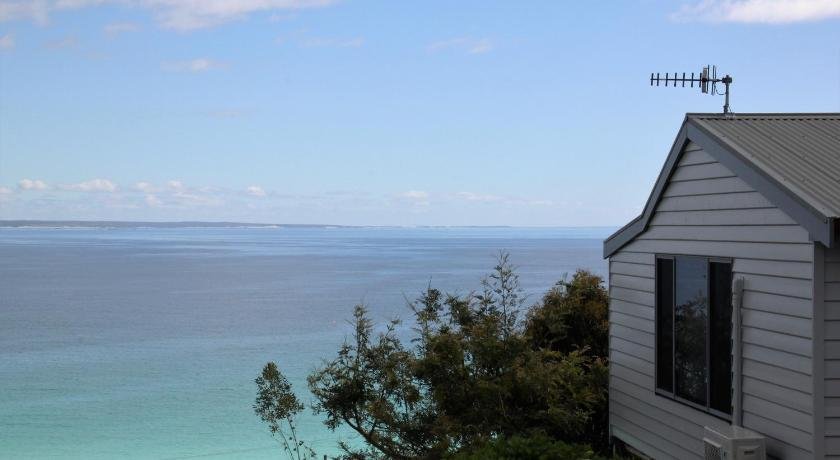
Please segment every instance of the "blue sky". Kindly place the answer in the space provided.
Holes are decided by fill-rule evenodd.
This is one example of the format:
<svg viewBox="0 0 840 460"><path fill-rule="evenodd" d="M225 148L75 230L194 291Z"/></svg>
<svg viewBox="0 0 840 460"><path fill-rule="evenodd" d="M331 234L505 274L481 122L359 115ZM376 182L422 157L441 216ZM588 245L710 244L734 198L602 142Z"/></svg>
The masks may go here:
<svg viewBox="0 0 840 460"><path fill-rule="evenodd" d="M257 222L369 225L620 225L637 215L644 203L685 112L718 112L723 101L691 89L649 88L649 72L698 71L707 62L734 76L732 107L735 112L840 111L840 2L833 0L724 0L572 2L245 0L48 0L40 1L0 1L0 219L231 220Z"/></svg>

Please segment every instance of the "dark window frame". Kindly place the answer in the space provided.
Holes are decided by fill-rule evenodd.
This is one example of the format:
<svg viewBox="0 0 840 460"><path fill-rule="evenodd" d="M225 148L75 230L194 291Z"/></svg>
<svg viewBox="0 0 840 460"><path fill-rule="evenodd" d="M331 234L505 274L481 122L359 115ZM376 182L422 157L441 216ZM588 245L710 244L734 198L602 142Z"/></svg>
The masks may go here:
<svg viewBox="0 0 840 460"><path fill-rule="evenodd" d="M671 309L671 349L672 392L659 387L659 341L657 336L659 317L659 259L666 259L672 261L672 296L676 296L677 270L677 258L690 258L703 259L706 264L707 277L706 281L707 295L709 299L707 307L711 313L711 280L710 269L711 263L721 263L730 265L730 290L734 276L734 262L733 258L684 254L656 253L654 261L654 389L656 395L677 402L731 423L733 415L711 408L711 359L710 352L711 342L710 313L706 315L706 367L708 378L706 389L706 404L702 405L675 394L676 381L675 324L675 301L672 300ZM734 390L734 383L730 381L730 391ZM730 330L730 342L734 335Z"/></svg>

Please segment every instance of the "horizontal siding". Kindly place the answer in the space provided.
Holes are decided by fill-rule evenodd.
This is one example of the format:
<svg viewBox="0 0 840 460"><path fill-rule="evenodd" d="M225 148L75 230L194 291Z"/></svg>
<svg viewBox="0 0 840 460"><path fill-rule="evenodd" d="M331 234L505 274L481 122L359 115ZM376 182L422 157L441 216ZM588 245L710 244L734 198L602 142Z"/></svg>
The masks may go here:
<svg viewBox="0 0 840 460"><path fill-rule="evenodd" d="M662 240L689 240L722 241L762 242L777 243L800 243L807 240L809 234L802 227L794 226L755 227L741 226L737 227L720 225L716 226L696 226L662 225L653 225L644 233L637 238L641 239Z"/></svg>
<svg viewBox="0 0 840 460"><path fill-rule="evenodd" d="M659 253L741 258L770 261L791 261L810 262L812 258L812 252L810 244L792 244L708 241L690 240L692 241L662 240L653 241L639 238L626 246L627 250L636 252Z"/></svg>
<svg viewBox="0 0 840 460"><path fill-rule="evenodd" d="M721 193L733 193L752 192L753 190L742 180L736 177L729 177L725 178L676 182L672 182L668 188L662 195L666 197L714 194Z"/></svg>
<svg viewBox="0 0 840 460"><path fill-rule="evenodd" d="M824 274L825 336L824 350L825 358L824 374L825 378L825 424L825 450L827 456L835 456L840 460L840 248L825 250Z"/></svg>
<svg viewBox="0 0 840 460"><path fill-rule="evenodd" d="M796 225L796 222L780 210L775 208L759 208L755 209L735 210L730 209L724 210L691 211L687 210L682 211L658 212L652 218L650 224L655 225L711 226L713 225L750 226Z"/></svg>
<svg viewBox="0 0 840 460"><path fill-rule="evenodd" d="M617 433L625 433L642 445L635 447L655 457L698 458L702 452L703 426L725 423L703 412L654 394L655 359L655 294L654 266L656 254L677 254L732 258L734 276L744 278L742 352L744 425L768 436L769 454L783 458L810 458L813 444L813 403L812 388L813 247L805 230L704 151L695 149L684 154L655 211L648 229L612 256L610 262L610 283L611 425ZM840 360L840 332L838 328L837 355ZM838 301L836 316L840 325L840 305ZM840 260L838 256L835 272L840 274Z"/></svg>

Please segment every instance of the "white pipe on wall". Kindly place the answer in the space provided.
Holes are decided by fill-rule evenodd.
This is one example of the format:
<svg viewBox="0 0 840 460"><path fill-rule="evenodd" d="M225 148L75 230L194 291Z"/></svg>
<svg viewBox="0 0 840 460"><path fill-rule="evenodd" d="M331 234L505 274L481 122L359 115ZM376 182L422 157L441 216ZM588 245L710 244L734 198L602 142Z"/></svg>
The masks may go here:
<svg viewBox="0 0 840 460"><path fill-rule="evenodd" d="M741 338L742 334L741 326L742 322L741 309L743 298L744 280L743 276L733 280L732 299L733 314L732 316L733 326L732 331L733 381L733 424L737 426L742 426L742 342Z"/></svg>

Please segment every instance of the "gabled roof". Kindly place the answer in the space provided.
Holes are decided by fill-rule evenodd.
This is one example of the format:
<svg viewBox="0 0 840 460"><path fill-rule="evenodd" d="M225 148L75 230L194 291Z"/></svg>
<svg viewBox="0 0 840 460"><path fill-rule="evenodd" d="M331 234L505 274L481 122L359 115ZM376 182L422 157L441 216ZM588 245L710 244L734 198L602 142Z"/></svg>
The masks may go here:
<svg viewBox="0 0 840 460"><path fill-rule="evenodd" d="M819 114L740 114L725 116L721 114L687 114L642 214L604 241L604 257L608 257L632 240L646 229L658 202L686 144L691 141L699 145L709 154L766 197L808 231L812 239L832 248L836 241L836 228L840 213L840 113Z"/></svg>

